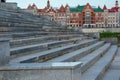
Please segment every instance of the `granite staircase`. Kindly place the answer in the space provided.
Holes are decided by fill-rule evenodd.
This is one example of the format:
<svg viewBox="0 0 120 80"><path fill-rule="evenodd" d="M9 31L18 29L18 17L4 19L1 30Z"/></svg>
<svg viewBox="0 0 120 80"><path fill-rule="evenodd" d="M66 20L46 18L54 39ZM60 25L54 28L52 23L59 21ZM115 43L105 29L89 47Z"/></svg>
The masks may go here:
<svg viewBox="0 0 120 80"><path fill-rule="evenodd" d="M107 80L109 79L106 77L110 76L108 72L110 68L114 68L113 64L111 64L116 55L120 50L119 50L117 45L112 45L111 43L107 43L103 41L99 41L98 39L94 39L90 37L84 35L84 33L76 31L67 30L67 29L59 25L58 27L56 22L54 22L50 21L41 16L35 16L30 14L24 13L18 11L14 11L10 10L0 9L0 34L9 34L11 38L10 41L10 55L11 57L10 64L6 66L8 66L7 70L3 69L6 67L0 69L0 79L5 80L7 80L6 78L10 78L8 80L33 80L33 78L35 77L29 78L28 77L23 75L26 78L20 77L22 75L16 72L18 71L14 72L18 69L18 67L22 66L24 67L30 65L29 67L33 66L37 64L46 64L44 65L59 62L82 62L80 69L81 74L82 78L78 79L70 79L73 80ZM9 70L9 66L10 68L12 66L15 70ZM12 74L16 75L16 79L15 76L11 76ZM7 73L7 74L3 74L5 70L6 72L4 73ZM108 80L110 80L114 80L112 78ZM4 77L2 75L8 76ZM54 79L57 80L61 80L59 79ZM17 64L17 68L15 67ZM8 73L9 73L11 74L7 75ZM34 79L34 80L38 80L38 79ZM40 80L44 80L42 79L40 79ZM50 79L45 79L48 80Z"/></svg>
<svg viewBox="0 0 120 80"><path fill-rule="evenodd" d="M13 40L10 41L11 47L10 52L12 59L10 62L11 66L12 64L16 64L37 63L45 63L64 62L81 62L83 63L81 66L82 80L102 80L106 74L106 73L110 66L112 62L112 61L116 54L118 49L117 45L111 45L111 43L105 43L104 41L100 41L96 39L93 39L89 37L81 35L76 34L72 35L64 35L58 34L58 35L40 36L33 38L29 38Z"/></svg>

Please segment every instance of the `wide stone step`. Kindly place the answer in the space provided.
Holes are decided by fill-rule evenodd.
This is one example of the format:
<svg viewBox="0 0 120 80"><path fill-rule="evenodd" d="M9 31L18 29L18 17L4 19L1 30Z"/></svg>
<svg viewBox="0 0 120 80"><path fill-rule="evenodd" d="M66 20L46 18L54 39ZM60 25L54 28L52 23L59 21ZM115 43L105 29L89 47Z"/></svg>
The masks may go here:
<svg viewBox="0 0 120 80"><path fill-rule="evenodd" d="M110 69L113 69L120 70L120 47L119 47L116 55L111 64Z"/></svg>
<svg viewBox="0 0 120 80"><path fill-rule="evenodd" d="M13 12L13 11L10 12L6 10L0 10L2 12L0 13L0 17L6 18L6 21L11 21L12 23L18 22L21 23L20 25L22 25L22 23L24 24L24 22L31 22L33 27L34 26L33 24L35 24L38 25L39 27L43 25L43 26L46 25L51 27L52 26L52 27L57 27L57 26L59 27L56 22L50 21L50 20L48 20L47 18L41 16L41 17L38 17L33 15L24 14L24 13ZM31 26L30 24L26 24ZM39 24L39 23L42 23L42 24ZM46 23L46 24L43 23ZM9 19L7 20L7 19ZM21 23L21 22L23 22Z"/></svg>
<svg viewBox="0 0 120 80"><path fill-rule="evenodd" d="M117 51L117 47L118 46L115 45L111 46L111 47L105 55L92 66L86 71L82 74L82 76L83 80L101 80L105 72L108 68L111 62Z"/></svg>
<svg viewBox="0 0 120 80"><path fill-rule="evenodd" d="M4 25L0 24L1 27L2 26L1 28L0 26L0 31L1 33L4 32L29 32L38 31L42 31L42 29L40 28L35 28L31 27L33 28L29 27L23 26L23 29L20 25L17 29L17 27L12 27L14 26L12 25L9 26L13 26L11 27L8 26L10 25L8 24ZM6 27L7 25L8 27ZM25 27L26 27L26 28L25 29Z"/></svg>
<svg viewBox="0 0 120 80"><path fill-rule="evenodd" d="M114 58L108 70L105 74L102 80L120 80L120 48L119 46L117 53Z"/></svg>
<svg viewBox="0 0 120 80"><path fill-rule="evenodd" d="M37 52L50 49L64 45L71 44L73 44L77 42L78 40L78 42L84 39L82 38L74 38L76 39L65 40L59 41L55 41L49 42L38 44L30 45L19 47L10 49L10 52L11 56L15 56L16 57L24 54L25 56L25 53L31 54L30 53L32 54L33 51L33 53L37 51Z"/></svg>
<svg viewBox="0 0 120 80"><path fill-rule="evenodd" d="M6 17L2 18L4 17L0 17L0 23L3 23L4 26L4 23L8 23L14 25L14 27L17 26L27 26L28 28L28 26L32 27L33 26L37 28L39 24L39 28L41 24L41 27L43 23L39 22L40 23L37 23L33 21L28 21L24 20L21 18L13 18L15 19L9 18L4 18Z"/></svg>
<svg viewBox="0 0 120 80"><path fill-rule="evenodd" d="M36 53L29 55L17 58L16 58L12 60L11 59L11 63L23 63L34 62L40 60L45 60L51 58L56 57L60 55L64 54L69 51L69 52L75 50L76 50L82 47L87 46L89 45L87 44L92 44L96 42L98 40L94 39L96 40L91 39L93 40L85 40L77 44L67 45L69 46L64 46L59 48L55 48L50 50L45 51Z"/></svg>
<svg viewBox="0 0 120 80"><path fill-rule="evenodd" d="M120 70L118 69L111 69L107 71L104 76L103 79L100 80L120 80Z"/></svg>
<svg viewBox="0 0 120 80"><path fill-rule="evenodd" d="M11 23L15 24L22 24L20 23L27 24L32 24L32 21L27 21L20 18L16 18L12 19L13 18L9 19L11 18L1 17L0 15L0 23L3 22ZM38 24L37 22L36 24ZM13 22L14 22L15 23L13 23Z"/></svg>
<svg viewBox="0 0 120 80"><path fill-rule="evenodd" d="M9 27L14 27L18 28L19 27L24 28L22 27L26 26L26 28L35 28L33 29L38 28L43 28L39 26L41 25L42 27L42 24L35 24L34 22L33 25L31 21L31 23L26 21L27 22L21 22L9 20L11 21L7 22L9 21L4 21L0 20L0 25L5 25ZM18 20L19 20L19 19L18 18ZM8 24L10 25L7 25Z"/></svg>
<svg viewBox="0 0 120 80"><path fill-rule="evenodd" d="M61 36L62 35L66 36L67 35L72 36L73 35L76 36L74 35L79 36L83 34L69 33L71 32L66 33L68 32L47 32L43 31L45 32L33 32L19 33L14 33L12 34L12 38L15 39L27 38L39 36L44 36L48 35L46 36L51 35L55 35L59 36L60 35ZM70 35L70 34L71 34L71 35Z"/></svg>
<svg viewBox="0 0 120 80"><path fill-rule="evenodd" d="M80 49L69 53L59 57L53 59L46 62L71 62L79 60L78 59L83 57L88 54L92 51L98 48L104 44L104 41L99 42L95 43L94 44L87 47L83 48Z"/></svg>
<svg viewBox="0 0 120 80"><path fill-rule="evenodd" d="M91 66L101 58L101 56L105 56L104 55L110 47L111 44L109 43L104 44L102 47L101 47L97 49L91 53L84 57L78 60L81 61L83 63L81 68L82 74L84 72Z"/></svg>
<svg viewBox="0 0 120 80"><path fill-rule="evenodd" d="M40 43L47 42L49 40L55 40L53 38L57 37L55 36L42 36L40 37L36 37L25 39L11 40L10 42L10 46L11 48L18 47L22 46L35 44Z"/></svg>
<svg viewBox="0 0 120 80"><path fill-rule="evenodd" d="M77 36L70 35L62 36L63 35L59 36L50 35L48 36L44 36L31 38L25 39L16 40L12 40L10 43L11 48L18 47L22 46L35 44L40 43L51 41L60 40L70 39L75 37L81 37L80 36L75 35ZM84 38L85 39L86 38L87 40L87 37L82 37L80 38Z"/></svg>

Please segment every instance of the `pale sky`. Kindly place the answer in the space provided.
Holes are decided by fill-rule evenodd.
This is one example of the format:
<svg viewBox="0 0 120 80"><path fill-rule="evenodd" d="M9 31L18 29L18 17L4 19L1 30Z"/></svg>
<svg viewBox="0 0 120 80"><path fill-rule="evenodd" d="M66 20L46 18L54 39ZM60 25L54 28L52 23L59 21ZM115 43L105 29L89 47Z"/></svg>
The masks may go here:
<svg viewBox="0 0 120 80"><path fill-rule="evenodd" d="M77 4L81 5L85 5L86 3L90 3L90 5L95 6L101 5L100 6L102 9L103 7L103 5L106 4L108 8L110 8L114 6L115 5L115 1L117 0L50 0L52 8L53 7L60 7L62 3L64 5L68 4L72 7L79 5ZM30 4L34 3L39 7L37 8L42 8L46 6L47 2L47 0L7 0L7 2L17 2L19 7L24 8L25 8ZM120 5L120 0L118 0L119 2Z"/></svg>

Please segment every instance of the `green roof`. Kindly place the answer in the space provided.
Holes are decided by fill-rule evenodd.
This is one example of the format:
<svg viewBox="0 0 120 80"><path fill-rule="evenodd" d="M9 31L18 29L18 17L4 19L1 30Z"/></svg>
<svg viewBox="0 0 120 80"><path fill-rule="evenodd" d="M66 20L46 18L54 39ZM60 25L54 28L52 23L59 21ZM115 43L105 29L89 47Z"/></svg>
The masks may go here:
<svg viewBox="0 0 120 80"><path fill-rule="evenodd" d="M81 6L76 7L78 8L70 8L70 11L73 12L82 12L83 8L84 10L85 5Z"/></svg>
<svg viewBox="0 0 120 80"><path fill-rule="evenodd" d="M94 11L97 12L103 12L103 9L99 8L94 8Z"/></svg>
<svg viewBox="0 0 120 80"><path fill-rule="evenodd" d="M81 13L83 9L84 9L85 5L81 6L78 6L77 8Z"/></svg>
<svg viewBox="0 0 120 80"><path fill-rule="evenodd" d="M75 8L70 8L70 11L73 12L82 12L85 6L84 4L83 6L73 7ZM94 8L92 9L96 12L103 12L103 9L99 8Z"/></svg>
<svg viewBox="0 0 120 80"><path fill-rule="evenodd" d="M73 12L77 12L79 11L75 8L70 8L70 11Z"/></svg>

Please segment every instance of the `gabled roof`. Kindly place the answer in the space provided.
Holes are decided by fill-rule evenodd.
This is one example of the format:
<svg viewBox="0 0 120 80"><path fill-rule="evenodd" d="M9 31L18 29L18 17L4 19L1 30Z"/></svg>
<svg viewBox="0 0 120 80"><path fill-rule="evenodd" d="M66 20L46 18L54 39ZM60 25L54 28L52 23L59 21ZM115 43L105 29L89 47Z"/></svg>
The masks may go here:
<svg viewBox="0 0 120 80"><path fill-rule="evenodd" d="M32 9L30 8L32 7L30 3L28 7L26 8L28 9Z"/></svg>
<svg viewBox="0 0 120 80"><path fill-rule="evenodd" d="M67 7L69 7L68 3L67 5L66 3L65 9L67 9Z"/></svg>
<svg viewBox="0 0 120 80"><path fill-rule="evenodd" d="M28 4L30 5L26 8L29 9L35 9L36 8L37 10L37 6L33 3L32 5Z"/></svg>
<svg viewBox="0 0 120 80"><path fill-rule="evenodd" d="M118 12L119 7L111 7L113 8L109 9L109 12Z"/></svg>
<svg viewBox="0 0 120 80"><path fill-rule="evenodd" d="M62 4L61 6L58 10L58 12L65 12L66 11L64 6Z"/></svg>
<svg viewBox="0 0 120 80"><path fill-rule="evenodd" d="M104 4L103 10L107 10L106 4L105 6Z"/></svg>

